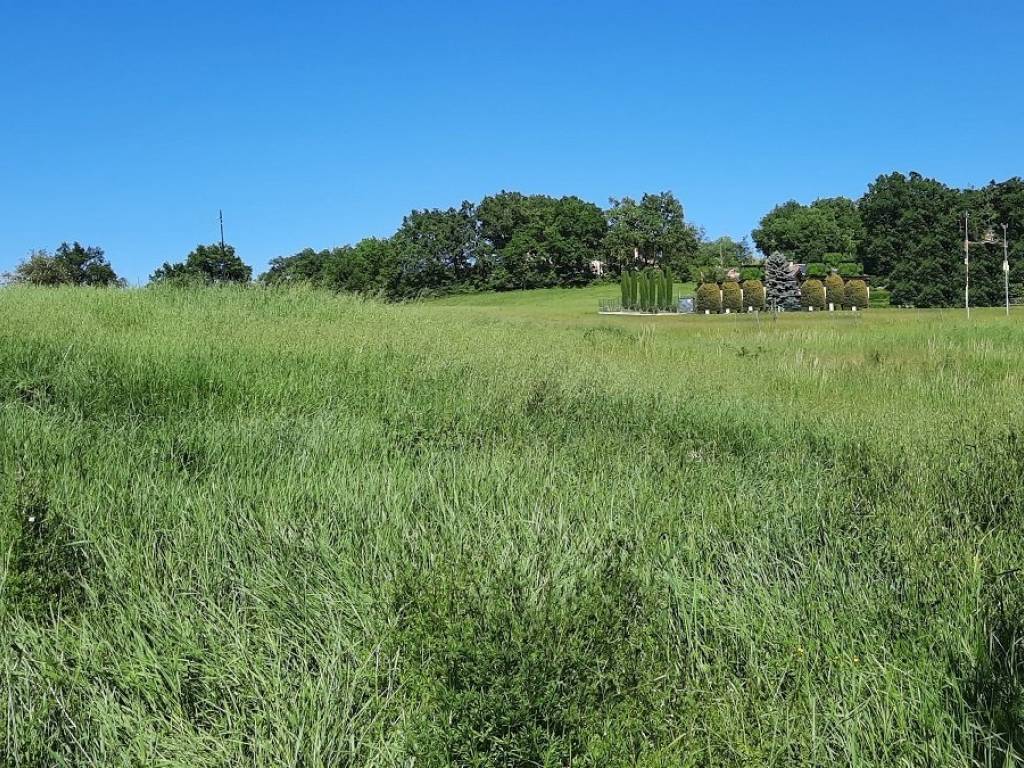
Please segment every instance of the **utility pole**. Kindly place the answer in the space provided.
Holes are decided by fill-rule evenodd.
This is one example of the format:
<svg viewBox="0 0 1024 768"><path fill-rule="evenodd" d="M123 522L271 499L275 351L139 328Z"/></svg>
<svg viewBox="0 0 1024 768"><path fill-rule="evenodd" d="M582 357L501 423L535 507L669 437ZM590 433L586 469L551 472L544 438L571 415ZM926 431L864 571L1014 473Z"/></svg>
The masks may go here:
<svg viewBox="0 0 1024 768"><path fill-rule="evenodd" d="M1004 236L1003 241L1004 258L1003 263L1006 315L1009 316L1010 307L1009 290L1009 273L1008 250L1008 243L1007 236L1008 224L1004 223L1002 225Z"/></svg>
<svg viewBox="0 0 1024 768"><path fill-rule="evenodd" d="M968 320L970 317L969 290L969 212L965 212L964 223L965 277L965 307Z"/></svg>
<svg viewBox="0 0 1024 768"><path fill-rule="evenodd" d="M225 254L224 229L223 218L223 214L222 210L219 210L220 233L221 255L222 259Z"/></svg>

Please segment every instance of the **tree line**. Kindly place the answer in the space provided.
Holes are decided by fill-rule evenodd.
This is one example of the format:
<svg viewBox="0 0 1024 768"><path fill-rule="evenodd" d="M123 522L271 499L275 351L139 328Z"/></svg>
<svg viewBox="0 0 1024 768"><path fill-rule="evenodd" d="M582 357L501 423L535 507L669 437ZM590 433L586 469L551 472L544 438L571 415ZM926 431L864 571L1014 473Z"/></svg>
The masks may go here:
<svg viewBox="0 0 1024 768"><path fill-rule="evenodd" d="M970 212L966 234L971 242L971 304L994 305L1002 303L1004 297L1002 224L1007 224L1010 279L1018 291L1024 280L1024 180L1015 177L1002 182L993 181L981 188L958 189L916 173L880 175L859 199L822 198L806 206L791 200L770 210L751 235L761 253L781 252L791 260L804 264L858 262L875 284L888 288L893 304L923 307L955 306L963 302L965 212Z"/></svg>
<svg viewBox="0 0 1024 768"><path fill-rule="evenodd" d="M376 294L395 299L460 292L584 285L606 277L616 279L624 271L657 269L702 282L719 269L753 264L776 252L826 274L825 265L857 265L876 285L888 287L894 303L924 307L956 305L962 298L963 212L971 211L968 236L972 242L972 303L998 304L1002 296L1002 255L1001 224L1006 223L1013 238L1010 244L1011 280L1019 286L1024 278L1024 181L1017 177L976 189L957 189L916 173L879 175L858 200L842 197L823 198L806 205L792 200L774 207L751 233L758 257L746 239L707 239L702 229L686 219L681 202L669 191L611 200L605 209L575 196L554 197L505 191L454 208L411 210L393 235L320 250L311 248L273 259L258 280L267 285L306 283L334 290ZM8 282L106 286L123 284L100 248L65 242L53 252L33 251L7 278ZM149 278L153 284L251 283L253 273L230 245L198 245L182 262L162 264Z"/></svg>

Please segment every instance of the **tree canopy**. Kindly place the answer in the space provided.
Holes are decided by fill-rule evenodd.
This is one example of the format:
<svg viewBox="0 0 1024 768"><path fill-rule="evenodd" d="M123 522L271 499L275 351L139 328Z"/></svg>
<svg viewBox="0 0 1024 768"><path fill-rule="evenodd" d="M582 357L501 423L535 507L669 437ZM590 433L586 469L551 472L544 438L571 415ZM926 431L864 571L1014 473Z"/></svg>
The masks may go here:
<svg viewBox="0 0 1024 768"><path fill-rule="evenodd" d="M775 251L780 251L796 262L807 263L827 261L826 254L841 254L853 257L863 236L857 205L852 200L842 197L818 199L810 205L803 205L793 200L788 201L774 208L762 218L760 225L751 233L754 241L760 251L766 256Z"/></svg>
<svg viewBox="0 0 1024 768"><path fill-rule="evenodd" d="M237 256L233 247L229 245L223 247L219 243L208 245L199 245L189 253L184 262L170 263L166 262L151 275L151 282L174 282L216 284L237 283L246 283L251 280L252 269Z"/></svg>
<svg viewBox="0 0 1024 768"><path fill-rule="evenodd" d="M639 202L629 197L610 200L610 207L607 212L608 230L605 242L610 265L615 272L625 268L654 266L667 267L679 274L687 274L698 249L701 234L696 227L686 222L682 204L670 191L657 194L644 194Z"/></svg>
<svg viewBox="0 0 1024 768"><path fill-rule="evenodd" d="M481 236L486 246L481 268L484 285L496 289L529 288L585 284L593 279L592 261L598 258L607 227L604 215L599 207L573 196L560 198L503 191L496 195L485 197L477 208Z"/></svg>
<svg viewBox="0 0 1024 768"><path fill-rule="evenodd" d="M67 285L105 287L122 285L124 281L119 278L106 258L102 249L94 246L84 246L76 241L70 244L64 241L53 254L43 250L34 251L15 267L15 271L6 277L10 283L48 286Z"/></svg>

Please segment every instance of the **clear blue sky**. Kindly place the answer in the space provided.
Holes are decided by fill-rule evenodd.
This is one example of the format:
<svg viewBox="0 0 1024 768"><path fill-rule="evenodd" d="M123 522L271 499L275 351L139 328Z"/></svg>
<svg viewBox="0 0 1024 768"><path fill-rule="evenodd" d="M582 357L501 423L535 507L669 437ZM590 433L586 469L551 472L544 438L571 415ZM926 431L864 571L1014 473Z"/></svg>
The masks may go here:
<svg viewBox="0 0 1024 768"><path fill-rule="evenodd" d="M1024 173L1024 10L1019 2L909 2L503 3L173 2L8 2L0 10L0 272L35 248L52 248L65 239L101 245L119 273L140 282L163 260L180 260L197 243L217 240L217 209L224 208L227 238L258 271L274 256L392 233L411 207L445 207L501 189L577 195L603 205L608 197L671 189L709 235L746 236L764 212L783 199L859 194L879 172L916 170L965 187Z"/></svg>

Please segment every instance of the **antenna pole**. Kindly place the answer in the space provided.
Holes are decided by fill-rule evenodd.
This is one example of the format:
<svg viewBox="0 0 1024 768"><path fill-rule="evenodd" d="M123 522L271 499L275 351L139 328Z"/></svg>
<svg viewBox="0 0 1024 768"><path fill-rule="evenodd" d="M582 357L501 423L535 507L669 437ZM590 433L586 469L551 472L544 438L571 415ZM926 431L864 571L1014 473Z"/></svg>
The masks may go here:
<svg viewBox="0 0 1024 768"><path fill-rule="evenodd" d="M225 253L224 231L223 216L223 211L219 209L220 236L221 252L222 258Z"/></svg>

